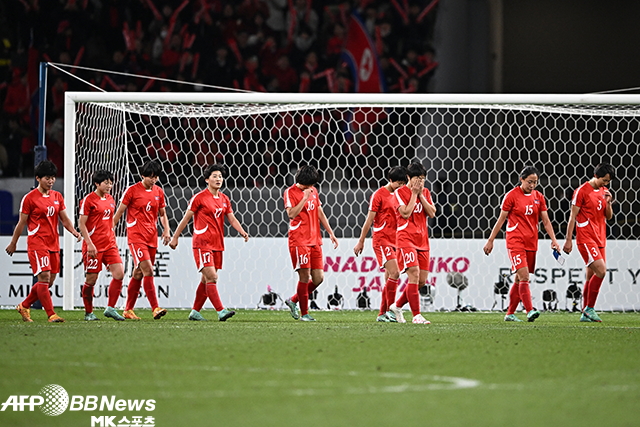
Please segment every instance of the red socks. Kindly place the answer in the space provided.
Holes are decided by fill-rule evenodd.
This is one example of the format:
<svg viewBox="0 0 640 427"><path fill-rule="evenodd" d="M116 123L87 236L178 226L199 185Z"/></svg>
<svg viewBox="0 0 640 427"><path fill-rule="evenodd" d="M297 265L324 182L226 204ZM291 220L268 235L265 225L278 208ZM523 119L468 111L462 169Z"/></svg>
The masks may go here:
<svg viewBox="0 0 640 427"><path fill-rule="evenodd" d="M588 293L587 292L587 287L585 284L585 291L584 296L586 300L586 306L591 308L595 307L596 302L602 282L603 282L604 278L600 278L595 275L593 275L589 282Z"/></svg>
<svg viewBox="0 0 640 427"><path fill-rule="evenodd" d="M142 282L145 292L148 300L152 309L155 310L158 306L155 286L153 280L153 276L144 276Z"/></svg>
<svg viewBox="0 0 640 427"><path fill-rule="evenodd" d="M108 291L109 296L108 297L108 307L114 308L117 303L119 297L122 289L123 280L112 279L109 286Z"/></svg>
<svg viewBox="0 0 640 427"><path fill-rule="evenodd" d="M131 278L131 279L128 285L127 296L127 300L125 310L132 310L137 300L141 286L142 280Z"/></svg>
<svg viewBox="0 0 640 427"><path fill-rule="evenodd" d="M31 288L30 292L27 297L21 304L24 308L29 309L32 304L38 300L38 290L40 283L41 282L36 282L38 283L33 284Z"/></svg>
<svg viewBox="0 0 640 427"><path fill-rule="evenodd" d="M399 298L395 303L397 307L397 308L401 308L409 301L407 295L407 291L409 284L408 286L408 283L403 292Z"/></svg>
<svg viewBox="0 0 640 427"><path fill-rule="evenodd" d="M309 287L309 283L298 282L297 289L297 300L299 303L301 315L308 315L308 307ZM293 297L292 300L293 302Z"/></svg>
<svg viewBox="0 0 640 427"><path fill-rule="evenodd" d="M379 315L384 315L389 309L389 305L395 301L396 290L397 288L398 280L391 279L389 278L386 283L382 291L382 300Z"/></svg>
<svg viewBox="0 0 640 427"><path fill-rule="evenodd" d="M46 312L48 317L49 317L56 313L54 312L53 307L51 296L49 292L49 284L44 282L39 282L34 285L34 287L37 287L37 292L38 298Z"/></svg>
<svg viewBox="0 0 640 427"><path fill-rule="evenodd" d="M419 293L419 284L415 283L408 283L407 287L405 291L413 316L420 314Z"/></svg>
<svg viewBox="0 0 640 427"><path fill-rule="evenodd" d="M380 307L379 316L383 316L388 310L388 305L386 293L386 289L385 287L381 293L382 298Z"/></svg>
<svg viewBox="0 0 640 427"><path fill-rule="evenodd" d="M308 290L307 294L309 295L313 294L311 293L320 285L314 285L312 281L309 281L308 286ZM299 299L298 300L298 295L296 292L291 298L292 302L297 303L298 303Z"/></svg>
<svg viewBox="0 0 640 427"><path fill-rule="evenodd" d="M82 288L82 296L85 308L85 313L92 313L93 311L93 285L89 285L86 281Z"/></svg>
<svg viewBox="0 0 640 427"><path fill-rule="evenodd" d="M519 285L519 290L520 298L527 313L533 310L529 281L521 281Z"/></svg>
<svg viewBox="0 0 640 427"><path fill-rule="evenodd" d="M206 286L206 292L208 297L212 303L216 311L220 311L224 309L223 305L222 304L218 293L216 284L214 283L207 283Z"/></svg>
<svg viewBox="0 0 640 427"><path fill-rule="evenodd" d="M207 299L207 288L205 283L200 282L196 291L196 295L192 309L199 312L201 310Z"/></svg>
<svg viewBox="0 0 640 427"><path fill-rule="evenodd" d="M507 315L511 315L514 314L521 300L519 288L519 281L513 284L509 293L509 305Z"/></svg>

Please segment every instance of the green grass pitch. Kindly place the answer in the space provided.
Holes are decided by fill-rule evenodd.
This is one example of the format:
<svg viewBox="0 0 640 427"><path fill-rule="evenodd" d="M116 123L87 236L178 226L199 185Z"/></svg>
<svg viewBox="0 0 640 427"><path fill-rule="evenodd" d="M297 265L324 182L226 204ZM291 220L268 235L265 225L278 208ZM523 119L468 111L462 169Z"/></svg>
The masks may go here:
<svg viewBox="0 0 640 427"><path fill-rule="evenodd" d="M293 322L288 312L240 310L230 321L188 322L188 311L171 311L161 320L153 321L149 310L136 311L144 320L119 322L103 318L98 322L84 322L80 311L58 313L68 320L63 324L48 324L43 311L32 311L33 323L25 324L15 310L1 310L0 315L0 404L11 395L36 395L45 384L60 384L71 395L115 395L117 399L156 399L156 409L149 413L157 426L452 426L640 426L640 314L602 313L603 324L578 323L579 314L545 313L533 323L505 323L502 313L426 313L431 325L375 323L375 311L314 312L317 323ZM91 415L119 415L123 413L75 411L50 418L39 410L15 412L9 407L0 414L1 426L91 426ZM213 310L203 310L205 318L216 319Z"/></svg>

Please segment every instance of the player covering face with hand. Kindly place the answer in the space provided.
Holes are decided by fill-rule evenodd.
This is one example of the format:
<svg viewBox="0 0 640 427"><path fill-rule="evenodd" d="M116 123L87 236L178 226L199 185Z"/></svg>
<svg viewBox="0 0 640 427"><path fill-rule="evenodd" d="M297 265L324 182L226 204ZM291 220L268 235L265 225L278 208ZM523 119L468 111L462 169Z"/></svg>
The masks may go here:
<svg viewBox="0 0 640 427"><path fill-rule="evenodd" d="M318 171L312 166L308 165L300 168L296 174L296 183L284 192L285 209L289 218L289 248L291 259L294 269L298 274L297 294L285 301L294 319L305 321L316 321L308 314L309 296L323 281L323 260L320 224L325 228L334 246L334 249L338 247L338 242L323 211L317 192L314 186L318 181L319 177ZM299 302L300 310L296 307Z"/></svg>
<svg viewBox="0 0 640 427"><path fill-rule="evenodd" d="M408 284L399 299L388 308L393 315L390 320L395 320L401 323L405 323L401 308L408 302L413 316L412 322L416 324L431 324L421 315L419 300L419 289L425 285L428 277L430 264L429 245L427 218L435 218L436 208L432 200L430 191L423 186L426 176L426 169L419 163L412 163L407 167L408 183L394 192L398 204L396 217L397 223L396 243L398 251L398 264L400 272L406 272L408 276Z"/></svg>
<svg viewBox="0 0 640 427"><path fill-rule="evenodd" d="M385 285L382 291L382 300L377 322L397 322L394 314L388 311L389 307L395 300L397 286L400 274L396 257L396 214L398 203L394 193L397 189L405 185L407 181L407 170L400 166L391 168L388 174L388 184L379 189L371 196L368 215L363 226L359 240L354 249L355 256L359 256L363 251L365 239L369 230L373 225L372 244L378 263L385 271Z"/></svg>
<svg viewBox="0 0 640 427"><path fill-rule="evenodd" d="M49 288L53 283L60 268L60 255L58 225L59 218L64 227L80 241L82 235L75 230L71 221L66 213L66 207L61 193L51 189L56 180L57 170L55 164L48 160L44 160L35 167L35 177L39 186L24 196L20 204L20 214L19 221L15 228L11 241L5 251L11 256L15 253L18 240L26 225L28 230L27 245L28 258L34 275L39 280L32 287L30 292L26 299L17 306L17 310L21 315L24 322L32 322L30 315L30 307L35 301L39 300L46 312L49 322L56 323L65 322L54 311Z"/></svg>
<svg viewBox="0 0 640 427"><path fill-rule="evenodd" d="M605 254L606 238L606 220L610 220L613 216L613 196L607 187L615 177L615 170L610 164L602 163L595 167L594 177L575 190L572 197L570 218L567 226L566 239L563 249L566 253L572 252L572 238L574 229L576 226L576 244L586 266L586 281L583 292L584 298L584 308L580 320L582 322L601 322L601 318L595 311L595 306L599 291L607 270Z"/></svg>
<svg viewBox="0 0 640 427"><path fill-rule="evenodd" d="M506 240L508 255L511 262L511 268L515 275L514 283L509 294L509 306L504 321L521 321L514 314L521 301L527 313L527 321L532 322L540 316L540 312L532 307L529 274L535 271L536 257L538 241L538 230L539 218L542 218L543 224L552 241L551 246L553 250L559 251L560 247L556 239L547 211L546 201L543 195L535 189L538 183L538 173L536 167L528 166L520 173L520 185L507 193L502 202L500 215L483 250L487 256L492 252L495 239L507 218Z"/></svg>
<svg viewBox="0 0 640 427"><path fill-rule="evenodd" d="M193 216L194 221L193 248L193 254L198 270L201 274L201 280L198 286L193 307L188 320L201 321L207 320L199 313L208 297L217 312L219 321L225 321L234 315L235 311L229 310L223 307L217 290L218 272L222 267L222 257L224 249L224 221L226 217L233 228L248 242L249 237L233 214L230 199L220 191L223 184L225 170L224 166L216 164L205 168L204 176L208 187L192 197L182 220L178 226L169 244L172 249L176 249L178 242L178 238Z"/></svg>

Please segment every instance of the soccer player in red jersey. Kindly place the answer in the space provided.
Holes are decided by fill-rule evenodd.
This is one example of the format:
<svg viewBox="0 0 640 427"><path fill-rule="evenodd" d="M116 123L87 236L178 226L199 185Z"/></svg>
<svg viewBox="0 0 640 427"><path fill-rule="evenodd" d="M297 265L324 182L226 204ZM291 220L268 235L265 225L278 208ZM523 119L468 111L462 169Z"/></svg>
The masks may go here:
<svg viewBox="0 0 640 427"><path fill-rule="evenodd" d="M337 241L322 208L315 185L320 177L314 166L306 165L298 170L295 177L296 183L285 190L284 195L285 209L290 220L289 233L289 248L292 264L299 277L296 294L285 301L291 312L292 317L297 320L308 321L316 321L308 313L308 297L322 282L324 278L324 271L320 225L327 231L335 249L339 246ZM301 306L298 311L297 302Z"/></svg>
<svg viewBox="0 0 640 427"><path fill-rule="evenodd" d="M397 321L392 312L387 313L389 305L395 301L396 290L400 274L396 258L396 214L398 203L394 193L397 189L405 185L407 181L407 173L404 167L399 166L391 168L388 174L389 183L378 190L371 196L368 215L363 226L359 240L354 249L356 257L362 253L366 236L373 224L372 243L378 264L385 270L385 285L382 291L382 300L377 321L382 322Z"/></svg>
<svg viewBox="0 0 640 427"><path fill-rule="evenodd" d="M532 322L540 316L540 312L533 308L530 289L529 274L535 272L536 257L538 241L538 230L539 218L542 218L543 224L552 241L551 248L559 252L560 247L556 239L547 211L546 201L543 195L535 189L538 183L539 174L536 168L532 166L526 166L520 174L521 184L507 193L502 202L500 215L483 250L487 256L492 252L494 241L504 223L508 218L506 238L507 249L512 271L515 272L515 280L509 294L509 306L504 321L521 321L514 314L521 301L527 313L527 321Z"/></svg>
<svg viewBox="0 0 640 427"><path fill-rule="evenodd" d="M23 197L20 206L20 217L13 234L12 240L5 250L11 257L16 250L16 245L26 224L28 230L27 245L28 258L34 274L39 281L33 285L29 294L25 300L16 307L25 322L32 322L30 315L30 306L39 299L47 314L49 322L60 323L65 321L54 312L49 288L54 282L56 276L60 269L58 221L60 219L62 225L80 241L82 235L74 227L66 212L65 204L61 193L51 189L56 180L57 168L50 160L44 160L35 167L35 176L38 186Z"/></svg>
<svg viewBox="0 0 640 427"><path fill-rule="evenodd" d="M606 238L606 220L610 220L613 216L612 202L613 198L607 186L615 177L615 170L610 164L602 163L595 167L594 177L575 190L573 194L570 218L567 226L566 239L563 249L568 254L572 251L572 240L574 228L576 226L576 244L586 266L586 281L583 292L584 298L584 308L580 320L582 322L601 322L602 320L595 311L595 305L599 291L607 270L605 254Z"/></svg>
<svg viewBox="0 0 640 427"><path fill-rule="evenodd" d="M226 217L233 228L248 242L249 237L233 213L230 200L227 196L220 191L226 170L223 165L215 164L207 167L203 173L208 187L192 197L183 218L177 228L169 245L174 250L178 244L178 238L193 216L194 221L193 248L193 254L198 270L201 274L201 280L196 291L196 296L189 320L200 321L207 320L199 313L208 297L217 312L219 321L225 321L234 315L235 311L226 309L221 302L217 288L218 275L217 271L221 269L224 249L224 222Z"/></svg>
<svg viewBox="0 0 640 427"><path fill-rule="evenodd" d="M406 272L408 276L408 284L400 298L394 303L390 305L389 310L398 322L405 323L401 307L408 302L413 315L413 323L420 324L431 324L420 314L419 289L426 284L429 272L429 265L430 261L427 222L427 217L431 218L435 217L436 209L431 197L430 191L424 187L424 181L426 177L426 169L420 163L411 163L407 168L408 183L394 192L398 204L396 244L398 252L398 265L401 272Z"/></svg>
<svg viewBox="0 0 640 427"><path fill-rule="evenodd" d="M82 254L85 271L85 283L82 289L82 295L85 308L85 320L90 321L99 320L93 312L93 289L103 264L108 268L112 275L112 279L109 286L108 305L104 312L105 316L120 321L126 320L114 308L121 291L124 275L123 265L116 242L113 227L113 218L116 207L115 202L110 193L113 185L114 178L111 172L104 170L97 170L93 175L92 180L95 186L95 190L86 196L80 203L79 218L79 228L84 239L82 247Z"/></svg>
<svg viewBox="0 0 640 427"><path fill-rule="evenodd" d="M128 319L139 320L133 310L142 284L152 309L154 319L159 319L166 314L166 309L159 308L157 300L156 291L153 279L153 269L157 247L157 219L159 215L163 230L161 237L163 244L167 245L170 239L170 230L165 208L165 199L163 189L156 185L162 170L161 165L156 161L149 161L141 169L142 180L126 189L113 220L115 227L123 213L127 209L127 216L126 220L128 243L134 262L135 268L128 287L126 307L123 316Z"/></svg>

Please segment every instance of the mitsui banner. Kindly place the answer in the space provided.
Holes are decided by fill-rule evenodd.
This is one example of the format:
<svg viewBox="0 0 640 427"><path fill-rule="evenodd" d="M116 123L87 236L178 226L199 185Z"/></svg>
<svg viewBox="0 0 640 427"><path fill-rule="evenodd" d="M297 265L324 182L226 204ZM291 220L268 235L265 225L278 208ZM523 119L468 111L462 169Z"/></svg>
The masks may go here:
<svg viewBox="0 0 640 427"><path fill-rule="evenodd" d="M434 304L427 309L455 309L458 304L484 310L506 308L506 299L493 291L501 273L510 273L504 241L496 241L493 253L486 257L482 250L485 240L439 240L431 239L431 272L428 284L435 292ZM246 244L241 238L227 238L222 269L219 273L219 292L226 307L255 308L268 286L285 299L295 292L297 276L292 269L286 238L252 238ZM339 239L339 248L334 250L329 239L323 244L325 280L315 301L320 308L327 308L327 298L337 290L344 297L343 308L357 308L357 296L366 288L372 309L380 305L380 289L384 284L384 273L379 270L369 239L361 257L352 255L357 239ZM609 241L606 250L608 271L602 286L597 305L598 310L640 310L640 246L638 241ZM200 279L193 258L190 238L181 238L176 251L159 244L154 273L160 306L170 308L190 308ZM559 301L558 308L571 307L572 301L566 299L567 289L572 283L582 288L584 284L584 264L577 250L570 255L565 255L566 263L561 265L553 258L549 240L542 240L539 245L535 275L531 279L531 291L535 307L542 308L542 295L545 290L554 290ZM26 250L26 238L22 238L13 257L3 254L0 258L0 306L16 306L28 294L32 281ZM75 307L82 307L80 292L84 273L77 243L75 257ZM96 285L94 306L106 306L106 293L110 279L104 270ZM60 276L51 289L54 305L62 306L63 285ZM469 285L460 292L449 284L454 272L466 276ZM122 254L127 273L131 272L131 257L122 244ZM124 305L128 280L128 273L118 305ZM136 307L149 307L146 298L140 297ZM11 237L0 237L0 244L6 247ZM406 275L402 275L399 287L403 288L407 282ZM212 308L208 301L204 308Z"/></svg>

